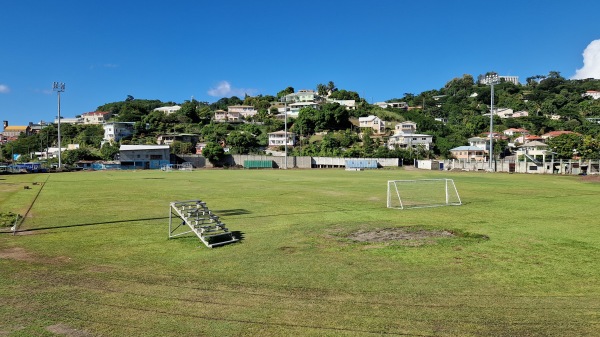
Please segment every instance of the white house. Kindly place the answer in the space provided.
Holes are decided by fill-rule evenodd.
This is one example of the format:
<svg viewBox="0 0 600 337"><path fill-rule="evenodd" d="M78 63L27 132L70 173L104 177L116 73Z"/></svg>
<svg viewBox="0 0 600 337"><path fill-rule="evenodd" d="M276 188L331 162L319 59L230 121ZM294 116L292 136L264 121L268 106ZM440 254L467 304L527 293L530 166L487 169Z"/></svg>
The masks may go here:
<svg viewBox="0 0 600 337"><path fill-rule="evenodd" d="M257 114L258 112L253 106L245 105L236 105L234 106L228 106L228 114L231 115L236 115L236 114L242 118L252 117L253 116Z"/></svg>
<svg viewBox="0 0 600 337"><path fill-rule="evenodd" d="M155 109L152 111L159 111L164 113L167 115L174 113L180 110L182 106L176 105L175 106L171 106L161 107Z"/></svg>
<svg viewBox="0 0 600 337"><path fill-rule="evenodd" d="M328 103L337 103L346 108L346 110L355 110L357 109L355 100L343 100L333 99L327 98L326 101Z"/></svg>
<svg viewBox="0 0 600 337"><path fill-rule="evenodd" d="M298 102L294 103L291 103L278 108L279 113L277 117L281 119L285 117L286 106L287 108L287 113L288 117L297 118L301 109L307 107L313 108L318 110L320 108L318 103L314 102Z"/></svg>
<svg viewBox="0 0 600 337"><path fill-rule="evenodd" d="M525 129L521 128L511 128L504 130L503 133L506 136L510 137L514 136L518 134L527 135L529 135L529 131Z"/></svg>
<svg viewBox="0 0 600 337"><path fill-rule="evenodd" d="M411 121L406 121L395 125L395 134L388 138L388 148L392 149L397 148L403 148L401 149L423 147L424 149L429 150L433 141L433 136L424 134L420 134L416 133L417 129L417 124Z"/></svg>
<svg viewBox="0 0 600 337"><path fill-rule="evenodd" d="M268 133L268 146L285 146L283 145L291 146L295 146L296 134L292 132L287 132L287 142L285 141L286 139L286 132L284 131L278 131L276 132Z"/></svg>
<svg viewBox="0 0 600 337"><path fill-rule="evenodd" d="M384 133L385 129L385 121L381 120L378 116L371 115L367 117L359 117L359 127L364 128L370 128L374 130L375 132L379 134Z"/></svg>
<svg viewBox="0 0 600 337"><path fill-rule="evenodd" d="M416 132L417 128L417 124L411 121L406 121L395 125L395 132L398 133L402 132L403 133L407 134Z"/></svg>
<svg viewBox="0 0 600 337"><path fill-rule="evenodd" d="M541 157L542 161L546 161L545 160L546 155L551 155L551 152L548 151L548 145L544 143L537 141L533 141L531 142L527 142L522 145L518 146L518 150L516 152L516 156L524 156L532 158L537 159Z"/></svg>
<svg viewBox="0 0 600 337"><path fill-rule="evenodd" d="M84 121L83 118L79 117L71 118L65 118L61 117L60 122L62 124L83 124ZM59 123L58 122L58 118L55 118L54 123L55 124Z"/></svg>
<svg viewBox="0 0 600 337"><path fill-rule="evenodd" d="M471 137L473 138L469 138L468 140L470 147L474 147L482 149L487 151L489 148L489 138L475 137Z"/></svg>
<svg viewBox="0 0 600 337"><path fill-rule="evenodd" d="M110 122L112 123L107 123L103 125L103 127L105 132L104 137L102 144L107 142L111 143L120 141L121 139L132 135L133 133L134 122Z"/></svg>
<svg viewBox="0 0 600 337"><path fill-rule="evenodd" d="M409 105L405 102L377 102L373 104L384 109L389 107L394 108L404 109L408 109Z"/></svg>
<svg viewBox="0 0 600 337"><path fill-rule="evenodd" d="M316 102L321 99L320 98L320 97L316 91L312 90L299 90L298 92L292 93L287 95L283 97L284 101L289 102Z"/></svg>
<svg viewBox="0 0 600 337"><path fill-rule="evenodd" d="M407 149L411 148L415 149L419 147L423 147L424 149L429 150L433 141L433 136L424 134L412 133L398 133L393 135L388 138L388 148L392 149L397 148Z"/></svg>
<svg viewBox="0 0 600 337"><path fill-rule="evenodd" d="M599 99L600 97L600 91L590 90L583 94L582 93L582 97L592 97L594 99Z"/></svg>

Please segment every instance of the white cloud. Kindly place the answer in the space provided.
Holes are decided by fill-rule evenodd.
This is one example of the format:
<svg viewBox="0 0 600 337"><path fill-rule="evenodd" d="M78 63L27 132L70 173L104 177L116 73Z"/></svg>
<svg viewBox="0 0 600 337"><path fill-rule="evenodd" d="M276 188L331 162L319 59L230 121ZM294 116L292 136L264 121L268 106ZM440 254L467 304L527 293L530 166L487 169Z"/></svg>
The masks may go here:
<svg viewBox="0 0 600 337"><path fill-rule="evenodd" d="M600 79L600 39L591 42L586 48L583 53L583 67L580 69L578 69L572 79L582 79L591 78Z"/></svg>
<svg viewBox="0 0 600 337"><path fill-rule="evenodd" d="M10 88L6 85L2 84L0 84L0 94L5 94L10 92Z"/></svg>
<svg viewBox="0 0 600 337"><path fill-rule="evenodd" d="M208 95L215 97L224 97L239 96L237 97L242 98L247 94L251 96L257 92L257 89L245 88L236 88L232 87L228 81L220 81L216 87L214 87L207 91Z"/></svg>

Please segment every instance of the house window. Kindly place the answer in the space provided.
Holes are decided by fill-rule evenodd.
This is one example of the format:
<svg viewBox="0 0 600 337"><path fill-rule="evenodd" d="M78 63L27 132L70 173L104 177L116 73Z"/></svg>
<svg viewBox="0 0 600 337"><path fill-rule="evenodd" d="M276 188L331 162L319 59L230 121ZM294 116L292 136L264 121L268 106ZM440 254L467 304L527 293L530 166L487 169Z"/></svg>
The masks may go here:
<svg viewBox="0 0 600 337"><path fill-rule="evenodd" d="M153 160L162 160L162 155L150 155L150 159Z"/></svg>
<svg viewBox="0 0 600 337"><path fill-rule="evenodd" d="M140 155L138 153L137 158L140 158Z"/></svg>

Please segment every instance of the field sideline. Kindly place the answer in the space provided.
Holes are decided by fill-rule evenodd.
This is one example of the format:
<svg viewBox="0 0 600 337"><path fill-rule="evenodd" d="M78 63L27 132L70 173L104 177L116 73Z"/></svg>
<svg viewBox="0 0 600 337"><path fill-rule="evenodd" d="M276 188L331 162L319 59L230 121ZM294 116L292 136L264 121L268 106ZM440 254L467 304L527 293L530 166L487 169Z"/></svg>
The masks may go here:
<svg viewBox="0 0 600 337"><path fill-rule="evenodd" d="M131 171L84 172L52 174L0 175L0 212L29 213L15 237L4 227L0 239L0 336L379 336L595 336L600 330L600 183L585 181L576 176L562 176L387 170L351 172L331 168L326 170L199 170L191 172ZM201 199L234 231L240 231L241 242L209 250L194 236L167 240L170 201ZM404 210L386 209L386 183L389 179L454 178L464 206ZM347 239L351 233L400 227L424 230L447 230L457 235L450 237L367 243Z"/></svg>

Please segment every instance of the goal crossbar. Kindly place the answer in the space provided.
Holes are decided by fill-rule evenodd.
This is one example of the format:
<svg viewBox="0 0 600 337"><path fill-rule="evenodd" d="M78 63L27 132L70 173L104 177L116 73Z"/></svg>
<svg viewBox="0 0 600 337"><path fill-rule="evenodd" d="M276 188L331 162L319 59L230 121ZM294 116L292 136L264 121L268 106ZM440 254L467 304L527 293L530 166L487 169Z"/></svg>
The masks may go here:
<svg viewBox="0 0 600 337"><path fill-rule="evenodd" d="M389 180L387 183L387 207L399 209L433 207L463 205L455 185L453 179L420 179L418 180Z"/></svg>

